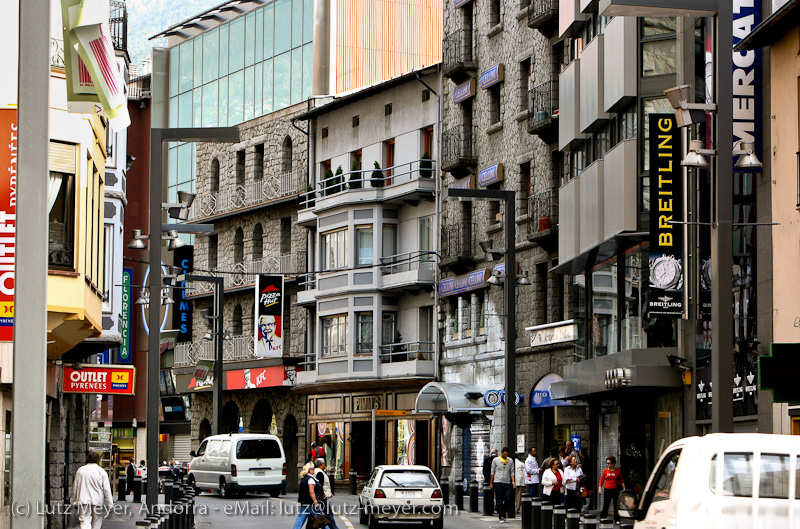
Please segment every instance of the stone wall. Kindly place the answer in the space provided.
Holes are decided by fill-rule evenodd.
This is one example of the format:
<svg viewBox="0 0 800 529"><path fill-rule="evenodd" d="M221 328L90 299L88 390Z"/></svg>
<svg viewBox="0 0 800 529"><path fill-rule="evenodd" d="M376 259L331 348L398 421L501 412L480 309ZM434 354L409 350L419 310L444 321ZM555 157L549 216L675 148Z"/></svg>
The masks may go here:
<svg viewBox="0 0 800 529"><path fill-rule="evenodd" d="M84 395L59 393L58 399L50 400L52 406L49 421L49 434L46 471L47 484L46 499L51 505L57 505L63 502L69 504L74 477L78 469L85 464L89 445L88 397ZM59 514L64 509L52 509L53 514L48 514L47 524L50 529L64 529L77 520L76 515L71 517Z"/></svg>

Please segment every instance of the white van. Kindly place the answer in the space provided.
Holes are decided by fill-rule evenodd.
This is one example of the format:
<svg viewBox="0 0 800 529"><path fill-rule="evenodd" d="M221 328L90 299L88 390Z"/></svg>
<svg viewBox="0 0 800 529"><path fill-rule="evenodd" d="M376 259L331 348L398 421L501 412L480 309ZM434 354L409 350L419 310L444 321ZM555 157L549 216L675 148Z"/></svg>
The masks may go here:
<svg viewBox="0 0 800 529"><path fill-rule="evenodd" d="M191 452L192 459L188 469L188 483L196 490L217 490L222 495L228 497L233 493L258 492L268 492L275 498L286 489L286 460L284 450L280 441L276 436L265 434L244 434L234 433L211 436L203 440L196 452Z"/></svg>
<svg viewBox="0 0 800 529"><path fill-rule="evenodd" d="M800 528L800 436L764 434L710 434L705 436L685 438L671 444L662 455L649 479L641 501L633 491L626 490L620 494L619 503L621 517L636 519L634 529L677 529Z"/></svg>

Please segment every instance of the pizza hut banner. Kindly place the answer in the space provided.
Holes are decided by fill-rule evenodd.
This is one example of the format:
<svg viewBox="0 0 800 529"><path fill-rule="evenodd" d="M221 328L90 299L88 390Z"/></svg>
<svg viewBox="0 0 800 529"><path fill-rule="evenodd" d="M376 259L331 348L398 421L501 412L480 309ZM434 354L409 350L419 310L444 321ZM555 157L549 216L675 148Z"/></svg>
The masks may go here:
<svg viewBox="0 0 800 529"><path fill-rule="evenodd" d="M283 356L283 331L282 324L284 301L284 277L280 275L259 275L256 282L254 338L256 358L278 358Z"/></svg>
<svg viewBox="0 0 800 529"><path fill-rule="evenodd" d="M116 366L108 365L98 366L84 365L79 369L68 367L63 368L62 383L62 392L67 393L78 393L124 395L134 395L135 368L128 366Z"/></svg>

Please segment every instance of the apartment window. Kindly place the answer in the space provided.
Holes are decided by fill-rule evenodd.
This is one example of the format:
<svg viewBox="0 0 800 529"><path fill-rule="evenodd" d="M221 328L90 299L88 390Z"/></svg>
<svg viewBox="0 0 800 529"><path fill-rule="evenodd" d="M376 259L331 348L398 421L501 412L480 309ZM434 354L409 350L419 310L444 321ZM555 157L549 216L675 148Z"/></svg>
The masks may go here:
<svg viewBox="0 0 800 529"><path fill-rule="evenodd" d="M234 263L242 263L244 260L244 237L242 228L238 228L234 234L233 249Z"/></svg>
<svg viewBox="0 0 800 529"><path fill-rule="evenodd" d="M536 289L538 292L539 305L541 312L540 314L536 314L534 319L539 325L549 323L548 308L548 279L547 262L536 264L537 280Z"/></svg>
<svg viewBox="0 0 800 529"><path fill-rule="evenodd" d="M392 178L395 161L395 140L392 139L384 142L384 146L385 162L384 166L385 168L384 175L386 179L384 185L388 186L392 185Z"/></svg>
<svg viewBox="0 0 800 529"><path fill-rule="evenodd" d="M382 256L385 260L397 256L397 226L393 224L385 224L382 229Z"/></svg>
<svg viewBox="0 0 800 529"><path fill-rule="evenodd" d="M519 101L519 111L525 111L528 109L528 94L530 89L531 67L531 59L529 58L519 62L519 92L520 96Z"/></svg>
<svg viewBox="0 0 800 529"><path fill-rule="evenodd" d="M434 238L433 229L433 216L419 217L419 250L421 254L420 257L420 269L432 269L434 262L434 258L433 254L434 248L433 242Z"/></svg>
<svg viewBox="0 0 800 529"><path fill-rule="evenodd" d="M243 335L243 313L242 308L240 304L236 304L234 308L230 329L232 336L239 336Z"/></svg>
<svg viewBox="0 0 800 529"><path fill-rule="evenodd" d="M322 358L342 356L347 355L347 314L339 315L322 318Z"/></svg>
<svg viewBox="0 0 800 529"><path fill-rule="evenodd" d="M490 27L500 24L501 20L501 0L490 0L489 11L489 23Z"/></svg>
<svg viewBox="0 0 800 529"><path fill-rule="evenodd" d="M219 191L219 182L220 168L219 161L216 157L211 161L211 166L209 174L209 187L211 192L215 192Z"/></svg>
<svg viewBox="0 0 800 529"><path fill-rule="evenodd" d="M492 124L499 123L501 119L501 83L498 83L487 90L489 97L489 123Z"/></svg>
<svg viewBox="0 0 800 529"><path fill-rule="evenodd" d="M356 353L363 355L371 355L373 352L373 321L374 317L372 312L362 312L357 314L357 340L358 340Z"/></svg>
<svg viewBox="0 0 800 529"><path fill-rule="evenodd" d="M369 266L373 264L374 248L374 230L372 226L362 226L356 227L357 247L357 266Z"/></svg>
<svg viewBox="0 0 800 529"><path fill-rule="evenodd" d="M486 305L484 292L476 292L473 294L472 305L473 317L475 325L474 326L477 330L477 334L482 335L486 334Z"/></svg>
<svg viewBox="0 0 800 529"><path fill-rule="evenodd" d="M105 250L104 254L103 281L103 293L102 312L112 312L112 302L111 297L114 291L112 287L113 282L114 260L114 224L104 224L104 246Z"/></svg>
<svg viewBox="0 0 800 529"><path fill-rule="evenodd" d="M321 234L322 270L333 270L347 267L347 228L341 229Z"/></svg>
<svg viewBox="0 0 800 529"><path fill-rule="evenodd" d="M74 266L74 208L75 200L74 175L50 171L48 185L49 230L48 263L50 267L73 270Z"/></svg>
<svg viewBox="0 0 800 529"><path fill-rule="evenodd" d="M261 224L257 223L253 230L252 237L252 257L254 261L259 261L263 259L263 228Z"/></svg>
<svg viewBox="0 0 800 529"><path fill-rule="evenodd" d="M362 150L358 150L351 153L351 159L350 174L348 178L350 189L358 189L362 188L364 177L364 173L361 172L362 168Z"/></svg>
<svg viewBox="0 0 800 529"><path fill-rule="evenodd" d="M392 105L393 104L389 103L385 105L385 116L388 116L392 114Z"/></svg>
<svg viewBox="0 0 800 529"><path fill-rule="evenodd" d="M284 174L292 172L293 162L293 145L291 137L287 135L284 139L281 151L281 173Z"/></svg>
<svg viewBox="0 0 800 529"><path fill-rule="evenodd" d="M427 160L432 160L434 151L434 126L430 126L422 129L422 136L423 150L422 159Z"/></svg>
<svg viewBox="0 0 800 529"><path fill-rule="evenodd" d="M210 270L216 270L218 263L218 236L219 235L215 234L208 237L208 266Z"/></svg>
<svg viewBox="0 0 800 529"><path fill-rule="evenodd" d="M399 343L403 340L399 333L397 327L397 314L393 312L382 312L382 344L385 345Z"/></svg>
<svg viewBox="0 0 800 529"><path fill-rule="evenodd" d="M236 151L235 181L235 185L244 185L245 177L245 150Z"/></svg>
<svg viewBox="0 0 800 529"><path fill-rule="evenodd" d="M529 197L533 195L532 187L531 170L531 161L522 163L519 167L520 173L520 195L523 199Z"/></svg>
<svg viewBox="0 0 800 529"><path fill-rule="evenodd" d="M352 117L352 127L354 128L359 126L360 124L360 116L358 115Z"/></svg>
<svg viewBox="0 0 800 529"><path fill-rule="evenodd" d="M254 175L254 180L260 180L263 178L264 170L264 144L259 144L255 146Z"/></svg>
<svg viewBox="0 0 800 529"><path fill-rule="evenodd" d="M641 22L642 26L641 57L642 62L641 71L641 77L649 77L661 75L673 74L677 73L677 22L675 18L665 17L643 17Z"/></svg>
<svg viewBox="0 0 800 529"><path fill-rule="evenodd" d="M286 255L290 254L292 249L291 234L291 217L284 217L280 219L280 248L279 246L280 255Z"/></svg>

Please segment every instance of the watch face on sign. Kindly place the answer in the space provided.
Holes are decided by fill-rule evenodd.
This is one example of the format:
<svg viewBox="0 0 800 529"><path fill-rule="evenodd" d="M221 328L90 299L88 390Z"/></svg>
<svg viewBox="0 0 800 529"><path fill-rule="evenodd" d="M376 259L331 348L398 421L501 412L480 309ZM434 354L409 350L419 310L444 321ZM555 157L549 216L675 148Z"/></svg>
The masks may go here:
<svg viewBox="0 0 800 529"><path fill-rule="evenodd" d="M675 259L674 256L662 256L654 260L650 266L650 282L654 287L667 290L681 287L682 282L681 267L680 262Z"/></svg>

